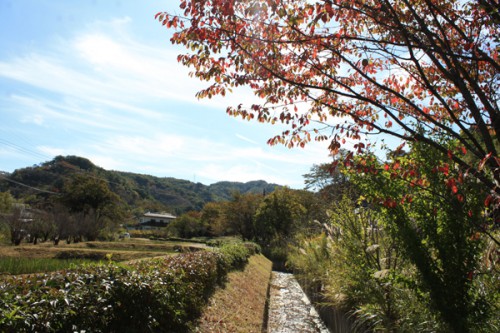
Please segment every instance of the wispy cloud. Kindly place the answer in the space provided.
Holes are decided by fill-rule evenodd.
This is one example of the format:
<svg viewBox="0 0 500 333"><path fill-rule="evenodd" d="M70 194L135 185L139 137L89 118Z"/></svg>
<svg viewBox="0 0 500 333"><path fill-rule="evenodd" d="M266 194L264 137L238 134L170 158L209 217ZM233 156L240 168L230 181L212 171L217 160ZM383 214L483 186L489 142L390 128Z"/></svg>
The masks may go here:
<svg viewBox="0 0 500 333"><path fill-rule="evenodd" d="M36 148L41 152L50 156L65 155L75 154L72 151L71 153L64 149L52 147L44 146L40 146Z"/></svg>
<svg viewBox="0 0 500 333"><path fill-rule="evenodd" d="M325 144L311 144L307 150L290 151L282 147L272 148L266 146L262 132L271 132L268 127L251 127L241 122L210 125L205 121L213 116L208 114L202 119L194 119L187 115L189 110L204 108L222 113L227 105L248 104L257 101L249 90L242 90L225 97L199 101L193 95L205 85L188 76L188 70L176 62L178 51L165 44L159 46L137 41L125 29L134 22L127 17L106 22L97 22L84 31L75 32L71 38L60 39L55 43L9 59L0 59L0 78L14 81L24 87L0 98L0 102L6 113L21 124L46 131L38 135L36 150L44 155L81 155L89 158L99 165L106 168L180 177L193 174L208 181L230 180L239 181L262 179L300 187L300 176L312 164L327 160ZM224 136L224 131L233 131ZM0 149L0 156L6 155Z"/></svg>
<svg viewBox="0 0 500 333"><path fill-rule="evenodd" d="M240 134L236 134L237 137L242 140L255 145L259 145L259 143L255 141Z"/></svg>
<svg viewBox="0 0 500 333"><path fill-rule="evenodd" d="M117 119L113 116L107 117L102 113L84 107L65 99L61 101L56 102L37 97L13 95L9 99L17 106L16 110L21 116L21 122L31 122L41 126L48 124L46 123L54 122L58 124L64 123L69 127L83 126L88 126L99 129L113 129L112 118L115 123Z"/></svg>

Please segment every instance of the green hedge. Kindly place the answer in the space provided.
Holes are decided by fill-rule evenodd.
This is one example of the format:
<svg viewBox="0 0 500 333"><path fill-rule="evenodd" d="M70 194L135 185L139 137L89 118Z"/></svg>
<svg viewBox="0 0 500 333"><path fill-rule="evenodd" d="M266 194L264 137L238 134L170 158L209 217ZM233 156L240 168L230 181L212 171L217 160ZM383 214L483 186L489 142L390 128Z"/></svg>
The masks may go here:
<svg viewBox="0 0 500 333"><path fill-rule="evenodd" d="M198 318L206 302L218 284L224 281L229 269L241 266L241 262L248 260L249 253L243 245L239 251L235 246L218 251L189 253L158 259L141 261L131 267L124 267L113 263L87 266L70 270L35 276L10 276L0 280L0 332L6 332L94 332L188 332L191 323Z"/></svg>
<svg viewBox="0 0 500 333"><path fill-rule="evenodd" d="M228 267L241 268L245 266L248 261L248 257L250 256L250 251L241 243L227 243L220 246L219 251L221 253L226 266Z"/></svg>

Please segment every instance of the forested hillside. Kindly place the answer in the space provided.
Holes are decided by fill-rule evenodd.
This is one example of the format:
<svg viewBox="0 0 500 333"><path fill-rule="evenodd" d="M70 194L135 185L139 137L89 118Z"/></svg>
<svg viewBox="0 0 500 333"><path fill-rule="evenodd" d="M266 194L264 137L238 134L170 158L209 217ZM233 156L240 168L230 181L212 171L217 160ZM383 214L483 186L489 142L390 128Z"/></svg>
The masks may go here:
<svg viewBox="0 0 500 333"><path fill-rule="evenodd" d="M33 203L42 202L48 196L56 195L63 192L65 183L77 176L85 176L104 180L108 183L110 190L116 194L128 205L138 210L168 210L178 214L191 210L200 210L206 202L226 200L230 199L233 192L246 193L271 193L277 185L260 180L245 183L224 181L209 185L168 177L162 178L148 175L117 171L106 170L95 165L86 158L75 156L57 156L53 160L29 167L18 169L11 173L2 173L0 180L0 192L8 191L16 198L23 198L25 202Z"/></svg>

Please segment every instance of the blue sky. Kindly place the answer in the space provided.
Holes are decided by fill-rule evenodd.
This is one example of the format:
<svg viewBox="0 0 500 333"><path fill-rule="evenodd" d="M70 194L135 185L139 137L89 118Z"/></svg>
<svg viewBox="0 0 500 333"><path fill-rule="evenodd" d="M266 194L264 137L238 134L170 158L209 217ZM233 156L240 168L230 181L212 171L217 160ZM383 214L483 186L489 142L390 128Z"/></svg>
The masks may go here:
<svg viewBox="0 0 500 333"><path fill-rule="evenodd" d="M16 169L47 161L58 155L76 155L86 157L102 168L184 179L209 184L222 180L237 181L264 180L296 188L303 188L303 175L309 171L312 165L329 161L327 143L314 143L303 149L289 149L279 146L270 147L266 143L267 139L279 133L281 128L272 125L246 121L226 115L225 110L228 105L249 104L256 100L250 90L240 90L224 98L197 100L194 94L205 85L188 75L188 70L177 63L176 57L185 50L171 45L169 41L170 32L164 29L153 17L159 11L176 12L177 1L59 0L0 0L0 170L11 172Z"/></svg>

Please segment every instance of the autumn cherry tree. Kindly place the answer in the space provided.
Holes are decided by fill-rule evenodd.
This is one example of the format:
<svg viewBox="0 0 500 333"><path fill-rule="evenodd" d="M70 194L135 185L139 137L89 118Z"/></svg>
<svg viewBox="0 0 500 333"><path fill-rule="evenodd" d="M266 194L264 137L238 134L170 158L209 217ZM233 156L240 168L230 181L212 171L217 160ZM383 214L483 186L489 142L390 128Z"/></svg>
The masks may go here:
<svg viewBox="0 0 500 333"><path fill-rule="evenodd" d="M499 92L500 76L500 17L498 0L184 0L180 0L180 12L174 14L161 12L155 16L164 26L175 30L170 42L186 46L187 53L178 56L178 61L192 69L192 75L207 82L207 88L197 93L200 98L224 95L239 86L250 87L262 101L252 105L236 105L228 107L227 114L264 122L289 124L285 131L269 140L270 144L282 143L290 147L303 146L312 140L320 141L329 140L331 153L337 153L346 140L355 141L355 153L362 153L373 144L372 135L381 134L395 138L403 145L407 142L421 142L447 157L449 167L460 169L459 178L447 179L453 195L458 193L462 177L472 177L482 184L486 192L484 205L492 207L498 203L500 196L499 142L500 126ZM397 169L398 159L392 159L389 166L400 177L405 170ZM456 141L452 151L442 142ZM347 154L345 163L350 163L353 154Z"/></svg>
<svg viewBox="0 0 500 333"><path fill-rule="evenodd" d="M180 0L180 11L176 13L159 13L155 16L163 25L174 30L171 42L187 47L186 53L178 56L178 61L190 68L193 76L207 82L207 87L197 94L201 98L223 95L239 87L251 88L260 101L252 105L234 105L227 108L228 114L267 123L282 123L287 128L268 143L302 147L311 141L328 141L331 154L339 154L346 143L354 142L354 151L341 156L345 168L365 179L375 179L363 191L381 211L387 214L392 238L402 241L405 254L417 268L423 287L429 291L432 302L452 332L469 332L481 323L481 297L477 296L480 253L484 252L484 234L499 246L498 236L500 197L500 58L500 4L498 0ZM393 138L387 159L380 162L374 153L383 138Z"/></svg>

